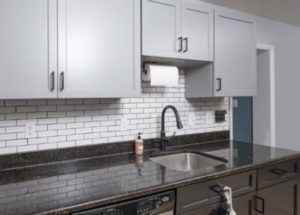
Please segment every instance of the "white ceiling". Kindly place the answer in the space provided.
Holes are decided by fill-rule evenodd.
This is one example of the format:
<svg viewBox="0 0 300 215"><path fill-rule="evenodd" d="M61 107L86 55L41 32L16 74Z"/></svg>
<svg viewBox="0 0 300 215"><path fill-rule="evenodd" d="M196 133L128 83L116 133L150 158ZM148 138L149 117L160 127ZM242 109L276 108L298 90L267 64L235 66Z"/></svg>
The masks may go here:
<svg viewBox="0 0 300 215"><path fill-rule="evenodd" d="M294 25L300 26L300 0L202 0L207 2L224 6L243 11L275 20L283 22Z"/></svg>

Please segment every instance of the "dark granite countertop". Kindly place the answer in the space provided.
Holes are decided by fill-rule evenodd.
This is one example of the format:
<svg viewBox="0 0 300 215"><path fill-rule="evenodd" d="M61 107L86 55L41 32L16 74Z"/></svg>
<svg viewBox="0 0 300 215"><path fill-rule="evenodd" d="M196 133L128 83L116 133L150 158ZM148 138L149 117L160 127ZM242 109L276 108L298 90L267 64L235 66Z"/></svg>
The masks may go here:
<svg viewBox="0 0 300 215"><path fill-rule="evenodd" d="M27 167L7 169L0 171L0 214L65 214L109 204L158 192L164 191L214 178L245 171L273 163L294 159L300 159L300 153L288 150L238 142L220 141L206 143L185 145L174 147L167 153L181 151L204 152L227 159L227 164L185 172L180 172L165 168L148 159L158 152L151 150L147 151L142 160L136 158L134 154L130 153L122 153L109 156L102 156L83 159L84 158L68 161L63 161L47 164L34 165Z"/></svg>

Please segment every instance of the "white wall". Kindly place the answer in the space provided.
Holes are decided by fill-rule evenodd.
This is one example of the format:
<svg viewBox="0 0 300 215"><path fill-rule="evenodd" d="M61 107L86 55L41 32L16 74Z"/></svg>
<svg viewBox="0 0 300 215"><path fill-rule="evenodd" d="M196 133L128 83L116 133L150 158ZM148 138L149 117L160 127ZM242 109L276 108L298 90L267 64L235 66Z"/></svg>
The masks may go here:
<svg viewBox="0 0 300 215"><path fill-rule="evenodd" d="M300 128L299 124L300 120L300 98L299 94L300 80L300 27L293 26L258 17L257 20L257 39L259 43L267 43L275 46L275 85L276 93L275 91L276 107L276 145L280 147L300 150L299 136Z"/></svg>
<svg viewBox="0 0 300 215"><path fill-rule="evenodd" d="M270 146L271 144L271 115L270 111L271 107L270 92L270 52L265 51L257 54L257 82L258 80L257 87L257 96L253 97L253 141L258 144Z"/></svg>

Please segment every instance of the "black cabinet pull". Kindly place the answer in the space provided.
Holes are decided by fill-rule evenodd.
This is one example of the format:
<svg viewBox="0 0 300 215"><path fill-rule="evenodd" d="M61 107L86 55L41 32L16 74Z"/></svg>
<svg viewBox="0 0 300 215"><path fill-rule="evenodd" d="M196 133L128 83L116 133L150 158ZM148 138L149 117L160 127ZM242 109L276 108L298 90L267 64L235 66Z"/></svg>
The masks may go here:
<svg viewBox="0 0 300 215"><path fill-rule="evenodd" d="M182 52L183 50L183 37L180 37L178 38L179 42L179 48L178 52Z"/></svg>
<svg viewBox="0 0 300 215"><path fill-rule="evenodd" d="M270 170L270 172L279 176L283 175L289 172L286 170L284 170L276 168L277 169L274 169Z"/></svg>
<svg viewBox="0 0 300 215"><path fill-rule="evenodd" d="M224 193L224 188L225 186L221 184L217 184L210 187L210 189L214 192L218 194L219 194L219 195Z"/></svg>
<svg viewBox="0 0 300 215"><path fill-rule="evenodd" d="M61 72L60 75L60 91L63 91L64 89L64 72Z"/></svg>
<svg viewBox="0 0 300 215"><path fill-rule="evenodd" d="M221 208L213 209L213 211L209 214L212 215L229 215L229 212L226 210L220 207Z"/></svg>
<svg viewBox="0 0 300 215"><path fill-rule="evenodd" d="M189 49L188 44L188 38L187 37L182 40L185 41L185 50L183 51L184 53L188 52L188 47Z"/></svg>
<svg viewBox="0 0 300 215"><path fill-rule="evenodd" d="M50 88L51 93L53 90L54 92L55 86L55 73L53 70L51 73Z"/></svg>
<svg viewBox="0 0 300 215"><path fill-rule="evenodd" d="M217 91L221 91L222 89L222 79L220 78L215 79L218 81L218 86Z"/></svg>
<svg viewBox="0 0 300 215"><path fill-rule="evenodd" d="M265 213L265 200L262 198L258 196L255 196L254 208L256 212L263 214Z"/></svg>

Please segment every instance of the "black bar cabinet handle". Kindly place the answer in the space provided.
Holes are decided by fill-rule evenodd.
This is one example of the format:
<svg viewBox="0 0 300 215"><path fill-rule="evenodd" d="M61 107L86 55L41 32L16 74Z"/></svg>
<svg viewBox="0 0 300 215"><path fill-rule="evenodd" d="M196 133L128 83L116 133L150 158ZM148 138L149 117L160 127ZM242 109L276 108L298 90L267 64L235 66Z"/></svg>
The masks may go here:
<svg viewBox="0 0 300 215"><path fill-rule="evenodd" d="M222 79L221 78L217 78L218 84L218 86L217 91L221 91L222 89Z"/></svg>
<svg viewBox="0 0 300 215"><path fill-rule="evenodd" d="M61 72L60 75L60 91L63 91L64 89L64 72Z"/></svg>
<svg viewBox="0 0 300 215"><path fill-rule="evenodd" d="M183 50L183 37L179 37L178 39L179 41L179 45L180 43L179 48L178 52L182 52Z"/></svg>
<svg viewBox="0 0 300 215"><path fill-rule="evenodd" d="M289 172L286 170L284 170L276 168L277 169L274 169L270 170L270 172L279 176L283 175Z"/></svg>
<svg viewBox="0 0 300 215"><path fill-rule="evenodd" d="M54 91L55 87L55 71L52 71L51 74L50 86L50 90L51 92Z"/></svg>
<svg viewBox="0 0 300 215"><path fill-rule="evenodd" d="M255 196L254 208L256 212L263 214L265 213L265 200L262 198L258 196ZM261 202L261 208L258 208L258 202Z"/></svg>
<svg viewBox="0 0 300 215"><path fill-rule="evenodd" d="M188 38L187 37L183 39L185 42L185 50L183 51L184 53L188 52Z"/></svg>

